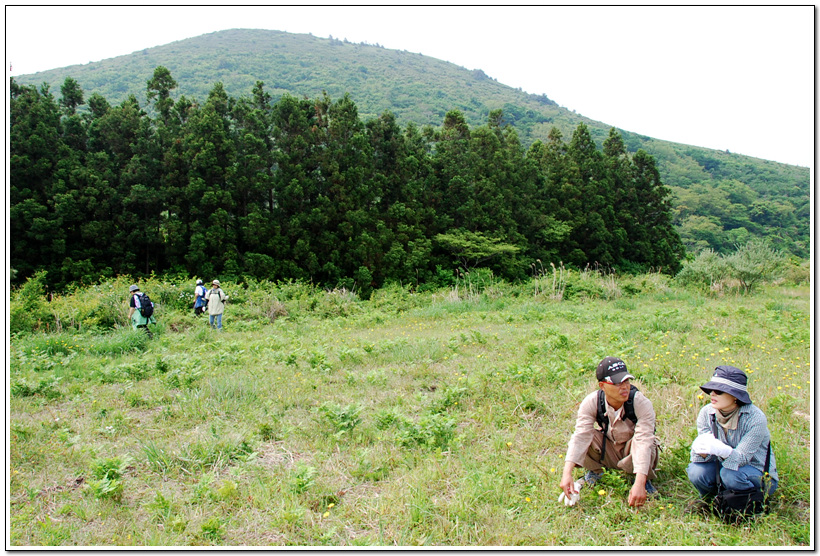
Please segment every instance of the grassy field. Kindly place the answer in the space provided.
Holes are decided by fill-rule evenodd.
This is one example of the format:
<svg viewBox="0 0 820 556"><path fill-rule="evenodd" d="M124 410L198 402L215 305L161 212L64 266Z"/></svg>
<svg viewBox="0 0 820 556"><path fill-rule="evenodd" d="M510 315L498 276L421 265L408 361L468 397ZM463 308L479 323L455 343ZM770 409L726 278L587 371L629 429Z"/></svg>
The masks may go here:
<svg viewBox="0 0 820 556"><path fill-rule="evenodd" d="M94 304L115 313L121 327L94 330L100 316L55 319L52 333L19 334L11 337L8 409L8 546L293 546L813 546L811 479L812 386L808 286L768 286L749 296L719 295L680 289L660 275L648 275L624 280L593 278L560 300L549 280L514 286L492 281L433 292L411 293L400 287L385 288L365 302L345 290L330 292L297 285L222 285L230 296L221 333L208 329L207 316L196 319L186 305L194 283L147 282L142 287L157 301L158 324L152 341L125 326L127 281L120 281L53 299L55 310ZM749 373L751 398L768 416L781 482L770 513L749 524L728 527L715 518L685 514L686 504L696 496L684 474L698 410L707 401L698 388L719 364L735 365ZM606 354L622 357L655 407L662 446L658 481L659 496L637 511L625 504L630 482L614 472L604 476L602 494L585 489L576 508L557 503L563 458L580 400L595 387L594 366Z"/></svg>

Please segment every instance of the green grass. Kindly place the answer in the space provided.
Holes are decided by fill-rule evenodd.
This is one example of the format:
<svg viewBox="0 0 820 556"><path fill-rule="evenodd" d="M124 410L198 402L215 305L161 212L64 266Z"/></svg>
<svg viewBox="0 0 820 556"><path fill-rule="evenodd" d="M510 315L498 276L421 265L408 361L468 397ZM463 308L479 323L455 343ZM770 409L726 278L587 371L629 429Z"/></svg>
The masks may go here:
<svg viewBox="0 0 820 556"><path fill-rule="evenodd" d="M811 379L808 287L767 287L750 297L716 296L676 288L560 301L537 295L532 288L494 287L465 299L448 291L420 294L398 291L377 293L372 300L340 299L319 290L283 300L287 313L271 323L264 314L238 303L227 307L222 334L209 330L204 317L176 330L161 323L187 319L183 311L159 307L160 325L153 341L127 330L16 335L10 345L9 541L12 546L594 546L810 546L810 467ZM683 512L695 493L684 474L697 413L704 402L699 389L715 366L726 363L748 371L752 398L769 419L781 482L771 513L739 528ZM637 511L626 506L627 486L613 476L602 495L588 490L573 509L558 503L560 472L579 401L595 387L593 369L603 355L623 356L642 391L654 401L662 446L658 481L660 496Z"/></svg>

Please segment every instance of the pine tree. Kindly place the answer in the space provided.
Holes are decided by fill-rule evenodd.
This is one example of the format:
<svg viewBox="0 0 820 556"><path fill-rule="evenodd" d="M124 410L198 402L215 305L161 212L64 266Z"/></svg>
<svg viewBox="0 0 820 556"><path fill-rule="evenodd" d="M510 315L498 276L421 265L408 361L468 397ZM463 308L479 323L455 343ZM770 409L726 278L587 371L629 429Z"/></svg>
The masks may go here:
<svg viewBox="0 0 820 556"><path fill-rule="evenodd" d="M256 82L251 97L240 98L232 107L232 119L236 135L236 161L227 171L227 181L232 184L232 193L236 207L235 220L237 239L237 249L242 258L242 268L253 276L272 280L277 278L277 265L275 259L279 254L277 240L280 236L280 227L275 215L273 168L274 164L272 132L271 95L264 91L263 82Z"/></svg>
<svg viewBox="0 0 820 556"><path fill-rule="evenodd" d="M183 143L184 156L189 161L188 184L184 195L190 203L190 225L191 234L185 261L187 268L195 268L198 275L235 275L239 272L236 231L233 220L234 203L227 177L228 169L232 166L235 155L235 146L229 114L229 99L221 83L215 83L204 106L191 112L185 127Z"/></svg>
<svg viewBox="0 0 820 556"><path fill-rule="evenodd" d="M62 229L62 220L54 205L55 171L58 165L62 141L62 130L59 108L45 83L38 91L35 87L18 86L12 78L10 82L9 139L10 163L9 219L10 245L10 266L17 271L17 279L22 280L33 275L36 270L45 269L50 272L61 265L65 252L65 235Z"/></svg>
<svg viewBox="0 0 820 556"><path fill-rule="evenodd" d="M632 215L635 225L628 239L628 247L625 251L625 259L672 274L679 270L685 251L679 235L672 224L669 188L663 185L653 157L642 150L638 150L633 157L633 176L636 202L633 208Z"/></svg>
<svg viewBox="0 0 820 556"><path fill-rule="evenodd" d="M376 240L379 248L374 252L373 279L375 285L380 286L387 280L402 282L419 279L420 273L425 279L429 274L429 259L432 246L426 232L433 219L434 208L428 196L430 191L429 182L432 176L428 151L416 127L411 125L403 134L392 113L386 112L376 119L368 121L366 125L373 154L373 174L370 180L373 185L377 203Z"/></svg>

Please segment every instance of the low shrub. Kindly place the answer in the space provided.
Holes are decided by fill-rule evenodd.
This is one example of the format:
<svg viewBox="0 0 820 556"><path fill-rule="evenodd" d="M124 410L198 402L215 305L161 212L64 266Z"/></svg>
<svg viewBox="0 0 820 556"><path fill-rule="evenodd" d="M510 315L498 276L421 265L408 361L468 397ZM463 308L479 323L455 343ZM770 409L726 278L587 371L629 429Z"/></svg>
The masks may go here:
<svg viewBox="0 0 820 556"><path fill-rule="evenodd" d="M361 416L362 406L355 404L350 404L343 407L336 403L328 402L319 407L319 413L322 415L324 423L328 424L332 432L337 438L352 431L362 421Z"/></svg>
<svg viewBox="0 0 820 556"><path fill-rule="evenodd" d="M61 378L53 377L44 377L34 381L30 381L25 379L15 379L10 385L10 395L15 398L35 396L39 395L49 400L60 398L63 394L57 388Z"/></svg>
<svg viewBox="0 0 820 556"><path fill-rule="evenodd" d="M40 271L31 277L19 288L11 292L10 301L10 314L9 331L12 335L16 334L50 329L54 322L54 317L46 300L46 271Z"/></svg>
<svg viewBox="0 0 820 556"><path fill-rule="evenodd" d="M800 261L790 260L785 266L782 277L783 281L788 284L799 285L810 283L811 275L810 261Z"/></svg>
<svg viewBox="0 0 820 556"><path fill-rule="evenodd" d="M615 274L609 272L604 269L587 267L587 268L578 272L573 271L566 273L565 285L563 299L616 299L622 295L622 291Z"/></svg>
<svg viewBox="0 0 820 556"><path fill-rule="evenodd" d="M409 447L420 445L430 448L445 449L449 447L455 436L456 420L440 413L421 415L417 421L404 418L399 427L398 441L402 446Z"/></svg>
<svg viewBox="0 0 820 556"><path fill-rule="evenodd" d="M753 240L743 245L737 246L735 252L727 255L721 255L710 249L702 250L695 259L686 262L674 279L681 285L719 291L735 286L744 293L750 293L763 283L777 280L786 273L789 264L782 254L763 241Z"/></svg>

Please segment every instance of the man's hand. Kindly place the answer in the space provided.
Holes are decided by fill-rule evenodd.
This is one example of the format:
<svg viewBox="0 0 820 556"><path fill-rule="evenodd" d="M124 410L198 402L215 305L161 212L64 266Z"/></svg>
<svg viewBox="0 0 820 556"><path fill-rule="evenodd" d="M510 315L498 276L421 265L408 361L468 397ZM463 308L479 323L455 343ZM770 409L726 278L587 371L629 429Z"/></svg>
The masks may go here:
<svg viewBox="0 0 820 556"><path fill-rule="evenodd" d="M573 506L577 503L580 498L580 490L583 483L583 479L580 479L574 483L574 488L577 492L568 497L566 495L563 491L558 498L558 502L563 502L567 506Z"/></svg>
<svg viewBox="0 0 820 556"><path fill-rule="evenodd" d="M578 502L580 495L580 490L584 480L573 481L572 475L575 465L572 461L567 461L564 468L561 481L559 485L563 491L557 500L568 506L573 506Z"/></svg>
<svg viewBox="0 0 820 556"><path fill-rule="evenodd" d="M572 475L572 472L575 466L574 462L568 461L565 464L561 480L559 485L567 499L571 499L573 494L578 492L575 487Z"/></svg>
<svg viewBox="0 0 820 556"><path fill-rule="evenodd" d="M635 480L629 494L628 501L629 506L635 507L639 507L645 504L647 498L647 494L645 486L647 477L642 474L636 474Z"/></svg>
<svg viewBox="0 0 820 556"><path fill-rule="evenodd" d="M635 507L639 507L645 504L647 498L646 487L635 484L630 490L628 501L629 505Z"/></svg>

